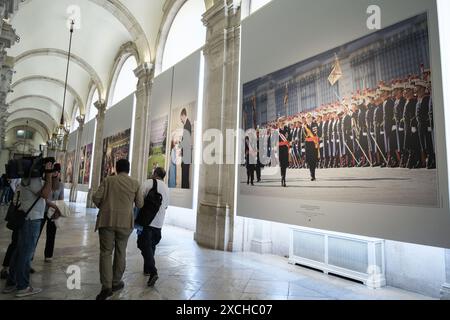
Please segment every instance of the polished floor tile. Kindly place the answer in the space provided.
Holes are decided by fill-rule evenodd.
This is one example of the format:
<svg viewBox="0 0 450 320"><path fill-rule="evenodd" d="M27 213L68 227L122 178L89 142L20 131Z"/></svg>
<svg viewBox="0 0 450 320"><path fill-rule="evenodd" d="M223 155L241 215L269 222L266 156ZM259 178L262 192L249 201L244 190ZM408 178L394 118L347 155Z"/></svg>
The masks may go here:
<svg viewBox="0 0 450 320"><path fill-rule="evenodd" d="M239 253L220 252L202 248L195 243L192 232L167 225L163 230L163 239L158 247L156 260L160 278L152 289L147 286L148 278L143 275L143 260L136 246L136 234L131 235L127 250L127 267L123 279L126 285L124 289L114 294L111 300L288 300L352 300L367 299L371 300L386 299L428 299L430 298L395 288L388 287L376 290L372 290L362 285L289 264L286 258L269 255L261 255L249 252ZM100 291L98 265L99 247L98 234L94 233L94 228L97 211L85 208L78 204L70 204L71 209L74 213L71 217L64 219L64 224L57 234L54 260L50 263L45 263L43 257L45 241L45 231L38 245L33 263L36 272L32 277L32 285L44 289L41 294L23 299L46 300L60 299L73 300L93 300ZM0 211L0 257L2 259L10 240L11 233L7 230L3 221L5 210L4 206ZM80 270L81 280L80 289L69 290L70 268L74 266ZM13 294L6 295L0 294L0 300L16 299ZM4 280L0 284L4 286Z"/></svg>

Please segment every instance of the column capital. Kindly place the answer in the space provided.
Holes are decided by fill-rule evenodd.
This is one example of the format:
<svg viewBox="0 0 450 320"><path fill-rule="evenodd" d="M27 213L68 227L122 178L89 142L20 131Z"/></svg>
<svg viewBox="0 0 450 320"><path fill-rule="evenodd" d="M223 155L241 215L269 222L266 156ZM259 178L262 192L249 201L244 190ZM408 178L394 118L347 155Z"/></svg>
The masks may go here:
<svg viewBox="0 0 450 320"><path fill-rule="evenodd" d="M207 27L215 24L217 20L224 19L225 17L229 17L235 15L240 12L241 0L234 0L218 1L216 0L207 10L203 15L202 20L203 24Z"/></svg>
<svg viewBox="0 0 450 320"><path fill-rule="evenodd" d="M98 110L98 113L102 113L106 112L106 101L104 100L99 100L95 102L94 103L95 108Z"/></svg>
<svg viewBox="0 0 450 320"><path fill-rule="evenodd" d="M137 67L134 71L135 76L140 80L142 79L151 77L153 73L154 68L153 64L146 62Z"/></svg>
<svg viewBox="0 0 450 320"><path fill-rule="evenodd" d="M81 116L76 117L76 119L78 122L80 127L84 126L85 120L85 116L83 115L79 115Z"/></svg>

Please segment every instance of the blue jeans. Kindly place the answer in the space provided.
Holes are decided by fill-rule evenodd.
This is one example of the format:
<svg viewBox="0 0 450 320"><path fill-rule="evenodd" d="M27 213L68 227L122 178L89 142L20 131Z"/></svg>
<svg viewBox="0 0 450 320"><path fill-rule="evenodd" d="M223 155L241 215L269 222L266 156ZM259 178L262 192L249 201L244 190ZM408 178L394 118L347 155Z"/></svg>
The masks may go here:
<svg viewBox="0 0 450 320"><path fill-rule="evenodd" d="M8 204L11 200L12 189L8 186L6 188L5 186L1 195L0 202L1 203L3 203Z"/></svg>
<svg viewBox="0 0 450 320"><path fill-rule="evenodd" d="M24 226L19 231L17 247L11 257L9 273L7 284L9 286L15 285L18 290L24 290L30 286L30 271L32 258L34 254L42 222L41 220L26 220Z"/></svg>

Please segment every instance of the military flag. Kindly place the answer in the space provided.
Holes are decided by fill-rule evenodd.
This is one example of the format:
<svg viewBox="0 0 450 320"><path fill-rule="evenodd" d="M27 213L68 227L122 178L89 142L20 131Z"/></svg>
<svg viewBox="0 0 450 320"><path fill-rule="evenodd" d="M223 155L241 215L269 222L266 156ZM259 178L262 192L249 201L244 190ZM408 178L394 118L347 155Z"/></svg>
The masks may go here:
<svg viewBox="0 0 450 320"><path fill-rule="evenodd" d="M328 81L330 82L331 86L335 86L334 85L343 75L343 73L341 67L340 62L337 55L335 57L335 62L332 70L330 76L329 74Z"/></svg>

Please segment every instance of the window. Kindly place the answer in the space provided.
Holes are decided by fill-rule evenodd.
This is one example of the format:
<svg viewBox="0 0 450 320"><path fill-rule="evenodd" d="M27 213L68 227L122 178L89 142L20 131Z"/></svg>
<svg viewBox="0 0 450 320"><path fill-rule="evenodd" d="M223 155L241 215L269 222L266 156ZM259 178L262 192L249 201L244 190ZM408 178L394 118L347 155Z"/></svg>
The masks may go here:
<svg viewBox="0 0 450 320"><path fill-rule="evenodd" d="M250 13L253 13L271 1L272 0L251 0L250 7Z"/></svg>
<svg viewBox="0 0 450 320"><path fill-rule="evenodd" d="M20 129L22 130L17 130L16 135L17 139L33 140L33 132L28 130L24 130Z"/></svg>
<svg viewBox="0 0 450 320"><path fill-rule="evenodd" d="M133 71L137 68L137 62L134 56L130 56L125 62L122 66L120 71L114 88L111 107L116 104L131 94L136 91L137 84L138 80ZM97 100L92 100L95 102Z"/></svg>
<svg viewBox="0 0 450 320"><path fill-rule="evenodd" d="M96 89L93 94L90 105L88 115L86 121L87 122L88 122L96 117L98 111L97 110L94 104L98 101L99 101L99 97L98 90Z"/></svg>
<svg viewBox="0 0 450 320"><path fill-rule="evenodd" d="M177 14L170 28L164 50L162 65L162 71L165 71L204 45L206 38L206 29L202 22L202 15L205 11L205 7L204 0L188 0L182 7Z"/></svg>

